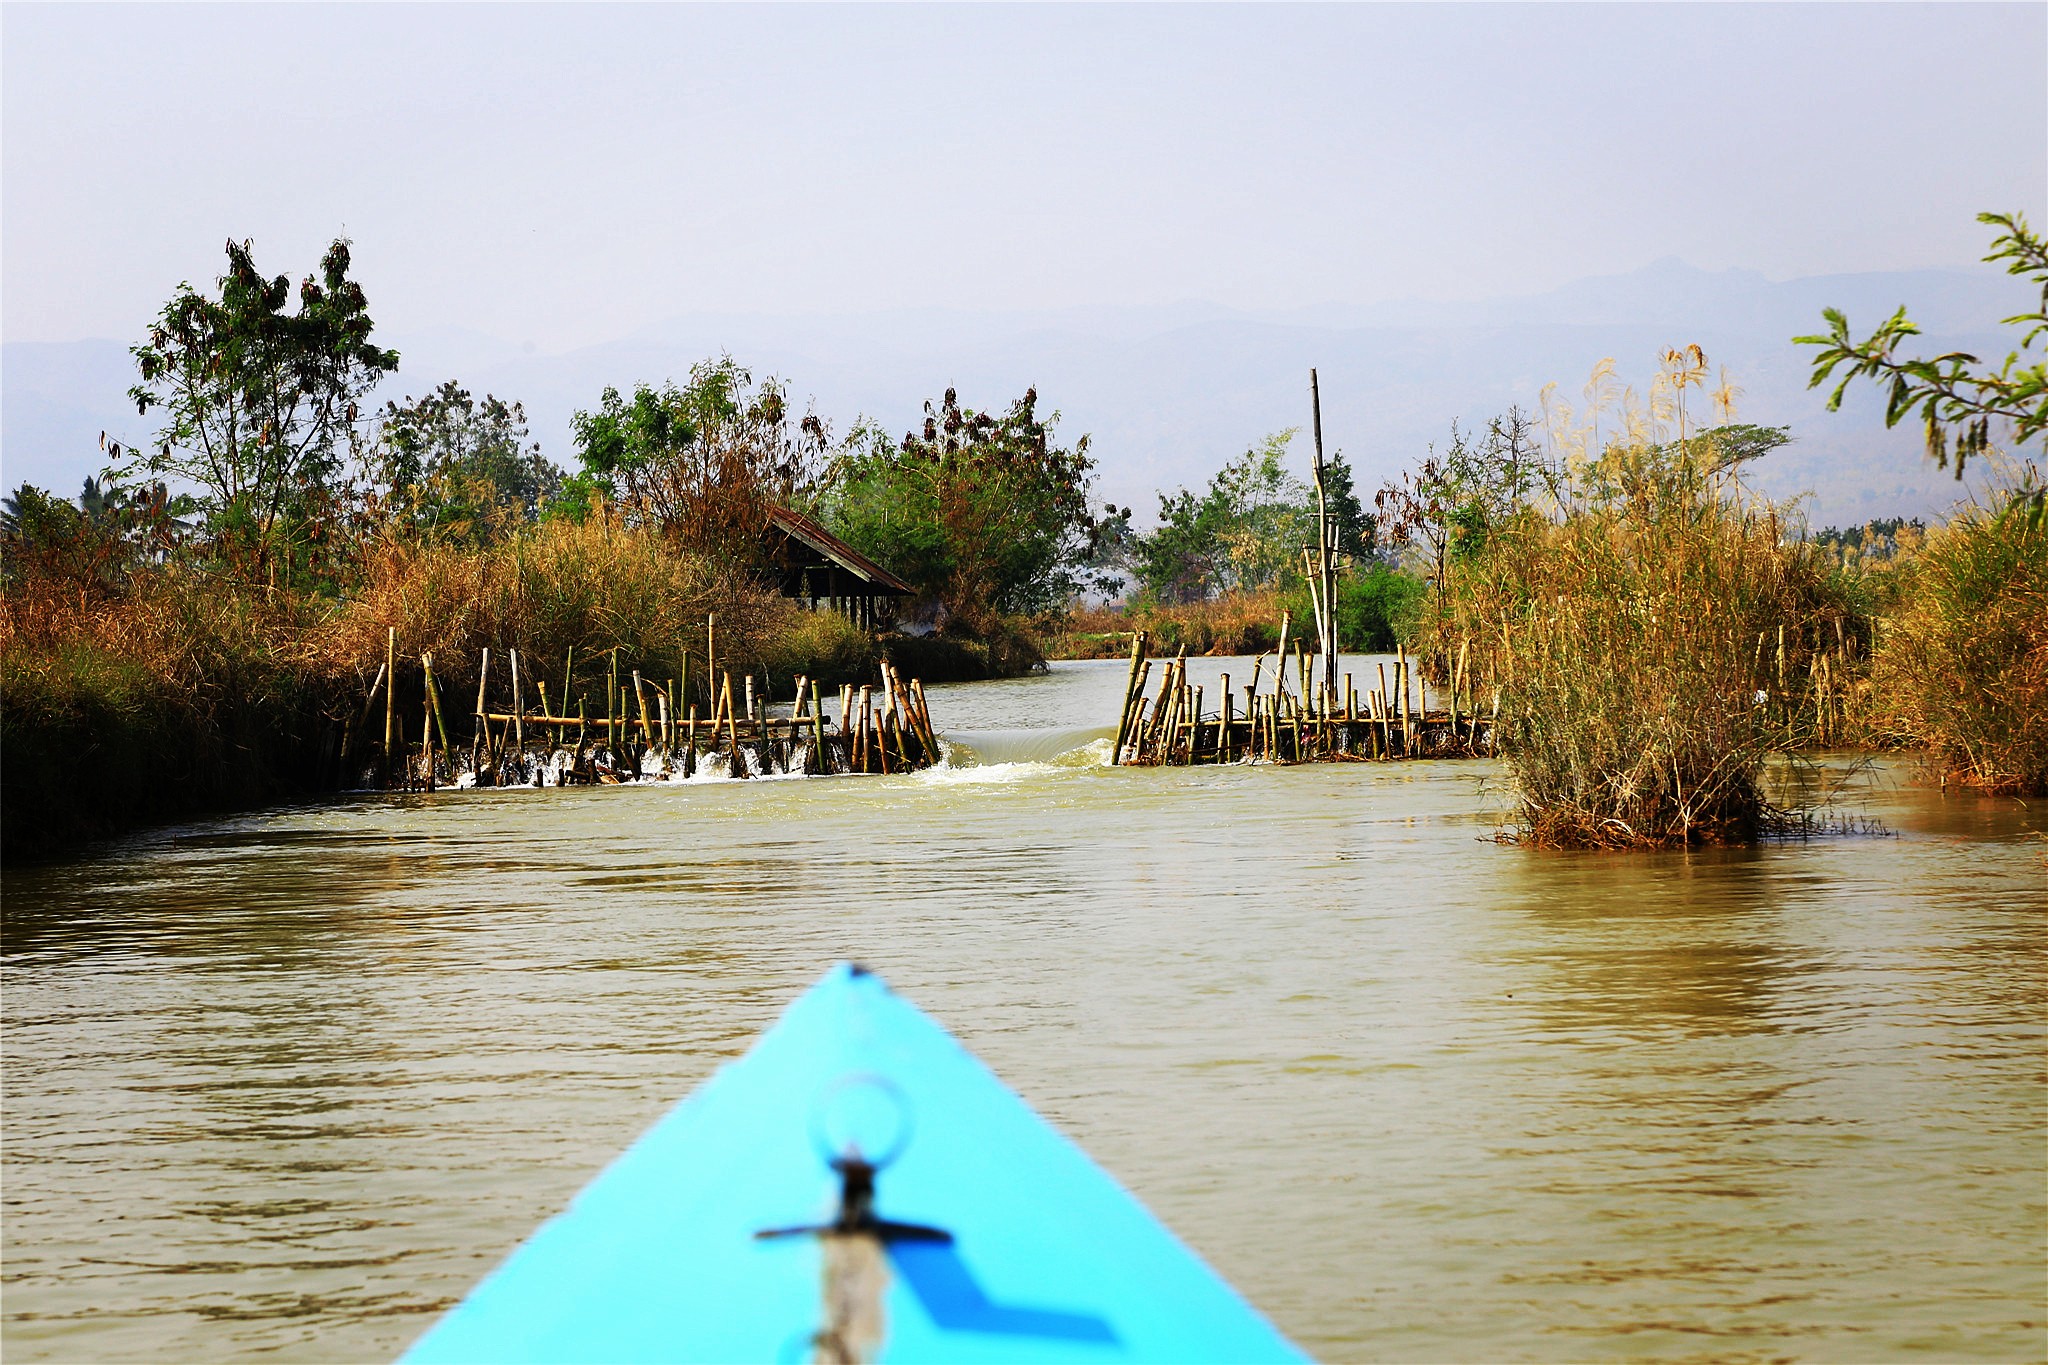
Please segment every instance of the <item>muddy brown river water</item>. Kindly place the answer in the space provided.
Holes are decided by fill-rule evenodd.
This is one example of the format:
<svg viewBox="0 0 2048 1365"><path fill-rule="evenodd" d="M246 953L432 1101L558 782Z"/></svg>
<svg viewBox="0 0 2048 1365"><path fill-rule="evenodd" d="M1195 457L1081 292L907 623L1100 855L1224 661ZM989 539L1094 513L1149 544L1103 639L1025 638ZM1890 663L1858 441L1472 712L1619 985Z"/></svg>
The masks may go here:
<svg viewBox="0 0 2048 1365"><path fill-rule="evenodd" d="M2048 1341L2048 811L1915 788L1893 763L1851 777L1845 802L1890 831L1695 855L1559 855L1496 846L1489 762L1129 771L1102 767L1103 732L1057 728L1078 716L1114 720L1122 663L1059 665L1048 677L931 690L933 718L959 747L954 766L915 776L355 797L153 833L62 866L8 872L4 887L4 1347L7 1360L385 1360L837 958L859 958L942 1021L1314 1355L1343 1360L2042 1360Z"/></svg>

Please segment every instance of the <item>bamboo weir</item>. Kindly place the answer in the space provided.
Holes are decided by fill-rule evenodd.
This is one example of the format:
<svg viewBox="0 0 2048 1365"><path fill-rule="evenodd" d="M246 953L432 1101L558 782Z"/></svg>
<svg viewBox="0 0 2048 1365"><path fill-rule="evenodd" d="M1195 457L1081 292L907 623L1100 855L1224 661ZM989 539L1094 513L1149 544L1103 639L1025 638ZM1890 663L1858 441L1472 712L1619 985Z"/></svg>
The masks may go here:
<svg viewBox="0 0 2048 1365"><path fill-rule="evenodd" d="M1361 692L1351 672L1318 676L1319 655L1297 640L1289 654L1289 621L1284 617L1267 690L1262 690L1267 655L1258 656L1240 696L1225 673L1212 706L1200 686L1187 683L1185 650L1165 661L1157 693L1145 695L1155 661L1146 657L1147 633L1137 632L1111 762L1127 766L1166 766L1244 762L1293 763L1468 757L1491 754L1499 701L1497 691L1484 712L1474 696L1464 650L1435 709L1405 652L1398 653L1390 676L1386 663L1377 664L1377 678Z"/></svg>
<svg viewBox="0 0 2048 1365"><path fill-rule="evenodd" d="M580 695L572 715L565 702L574 680L575 651L564 661L563 688L554 698L518 650L482 652L467 746L455 744L431 653L420 655L417 731L410 731L393 687L399 665L395 628L387 635L387 655L344 747L344 767L368 786L410 791L457 787L597 785L696 778L910 772L933 766L943 757L920 681L906 680L885 661L877 685L841 686L836 718L816 681L797 677L792 697L772 703L765 677L744 674L736 691L732 672L719 672L716 687L703 686L704 705L692 701L687 662L678 677L656 681L622 665L616 649L608 654L601 715ZM380 696L383 704L381 745L366 735Z"/></svg>

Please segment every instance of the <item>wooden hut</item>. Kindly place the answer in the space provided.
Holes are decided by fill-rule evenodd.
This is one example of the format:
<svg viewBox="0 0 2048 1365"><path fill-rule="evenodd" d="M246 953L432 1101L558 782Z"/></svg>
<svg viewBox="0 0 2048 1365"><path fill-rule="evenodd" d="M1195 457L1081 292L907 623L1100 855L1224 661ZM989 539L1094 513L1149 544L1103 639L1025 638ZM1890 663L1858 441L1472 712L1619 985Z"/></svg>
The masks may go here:
<svg viewBox="0 0 2048 1365"><path fill-rule="evenodd" d="M893 622L901 600L915 595L915 589L804 515L778 506L770 512L764 547L768 562L774 566L782 593L815 609L833 608L865 630L885 629Z"/></svg>

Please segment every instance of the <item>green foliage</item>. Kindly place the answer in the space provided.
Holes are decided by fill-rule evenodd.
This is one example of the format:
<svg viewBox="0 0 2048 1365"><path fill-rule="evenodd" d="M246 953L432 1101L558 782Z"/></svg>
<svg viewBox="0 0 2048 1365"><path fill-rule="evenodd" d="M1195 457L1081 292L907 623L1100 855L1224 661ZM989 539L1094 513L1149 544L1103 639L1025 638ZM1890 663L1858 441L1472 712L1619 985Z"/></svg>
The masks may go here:
<svg viewBox="0 0 2048 1365"><path fill-rule="evenodd" d="M1326 461L1324 477L1324 496L1329 514L1336 526L1336 553L1360 563L1372 560L1377 554L1377 516L1366 511L1356 490L1354 473L1340 452Z"/></svg>
<svg viewBox="0 0 2048 1365"><path fill-rule="evenodd" d="M452 380L420 399L388 404L380 415L377 473L393 516L414 534L471 545L490 540L511 525L531 522L561 494L562 472L543 457L537 444L528 444L524 408L487 394L480 404Z"/></svg>
<svg viewBox="0 0 2048 1365"><path fill-rule="evenodd" d="M816 682L826 695L843 684L859 685L873 681L883 656L874 636L831 609L809 610L788 603L763 647L761 662L779 696L786 696L791 681L798 676Z"/></svg>
<svg viewBox="0 0 2048 1365"><path fill-rule="evenodd" d="M1385 564L1373 563L1351 568L1338 575L1336 621L1339 649L1348 652L1388 653L1409 636L1428 594L1428 587L1417 575ZM1292 590L1283 601L1297 621L1313 622L1312 601L1305 583Z"/></svg>
<svg viewBox="0 0 2048 1365"><path fill-rule="evenodd" d="M1874 519L1859 526L1840 527L1828 526L1805 537L1817 547L1845 552L1853 556L1886 559L1897 558L1907 546L1916 546L1924 539L1927 529L1925 522L1918 518L1891 517Z"/></svg>
<svg viewBox="0 0 2048 1365"><path fill-rule="evenodd" d="M1611 445L1595 463L1561 471L1557 515L1525 509L1494 525L1484 547L1449 562L1449 612L1426 623L1418 643L1425 658L1446 662L1467 654L1482 691L1500 690L1498 742L1521 809L1521 836L1539 844L1600 847L1662 847L1755 840L1780 818L1763 789L1764 760L1812 739L1820 706L1838 714L1842 690L1821 691L1849 665L1842 642L1868 633L1827 554L1785 534L1779 509L1746 495L1702 445L1677 442L1648 446Z"/></svg>
<svg viewBox="0 0 2048 1365"><path fill-rule="evenodd" d="M1260 591L1279 586L1301 572L1301 552L1316 541L1316 492L1286 468L1287 450L1298 429L1274 433L1220 470L1200 496L1185 488L1160 497L1159 526L1150 534L1134 538L1125 556L1142 598L1168 604L1196 603L1227 592ZM1375 522L1359 503L1349 465L1338 456L1326 468L1326 497L1337 526L1339 552L1361 558L1371 556Z"/></svg>
<svg viewBox="0 0 2048 1365"><path fill-rule="evenodd" d="M1053 430L1059 414L1040 420L1034 388L1001 414L962 408L951 388L938 408L927 405L923 434L909 433L895 446L872 427L858 431L836 466L822 514L835 533L913 585L951 620L971 633L988 634L1002 615L1055 610L1095 580L1102 530L1086 499L1094 469L1085 435L1070 448L1060 444Z"/></svg>
<svg viewBox="0 0 2048 1365"><path fill-rule="evenodd" d="M398 363L398 354L370 343L372 324L361 287L348 277L350 254L346 240L335 240L321 261L319 281L309 276L299 285L297 310L286 312L292 293L288 276L266 279L255 269L249 243L227 243L228 266L215 300L182 284L151 326L148 341L132 349L142 380L129 394L140 414L162 410L156 451L136 458L139 469L195 485L206 524L231 564L261 572L281 562L297 567L320 538L318 521L329 513L343 446L354 440L359 401Z"/></svg>
<svg viewBox="0 0 2048 1365"><path fill-rule="evenodd" d="M6 860L38 855L136 823L263 801L322 781L318 711L331 697L304 666L311 637L287 592L273 593L174 562L131 575L118 593L84 594L46 577L10 581L0 602L0 820Z"/></svg>
<svg viewBox="0 0 2048 1365"><path fill-rule="evenodd" d="M1152 533L1135 538L1130 549L1131 566L1143 598L1172 605L1204 601L1222 591L1227 565L1223 539L1228 519L1227 509L1213 485L1208 495L1201 498L1184 488L1171 495L1159 493L1159 525Z"/></svg>
<svg viewBox="0 0 2048 1365"><path fill-rule="evenodd" d="M1929 536L1921 552L1906 564L1898 607L1886 622L1872 673L1882 719L1897 739L1925 747L1945 779L1995 792L2029 795L2048 794L2048 525L2033 513L2028 493L2039 481L2030 477L2014 480L1986 505L1973 505Z"/></svg>
<svg viewBox="0 0 2048 1365"><path fill-rule="evenodd" d="M619 505L631 522L657 528L675 544L729 563L745 563L755 554L772 508L778 504L802 510L813 502L830 447L828 431L816 414L793 415L783 385L771 376L756 384L750 371L725 356L693 366L687 385L637 386L629 401L608 386L596 411L577 411L573 423L582 473L566 484L550 513L579 520L600 500Z"/></svg>
<svg viewBox="0 0 2048 1365"><path fill-rule="evenodd" d="M107 484L88 476L76 504L25 483L0 502L0 575L10 582L27 572L89 588L111 591L146 554L161 555L177 545L187 528L178 518L192 509L190 497L172 498L161 483L133 489Z"/></svg>
<svg viewBox="0 0 2048 1365"><path fill-rule="evenodd" d="M1729 470L1764 456L1794 440L1788 428L1739 423L1732 423L1709 428L1687 439L1686 443L1709 469L1714 471Z"/></svg>
<svg viewBox="0 0 2048 1365"><path fill-rule="evenodd" d="M1512 406L1506 415L1492 419L1484 433L1474 438L1452 421L1450 447L1439 457L1433 447L1420 464L1375 494L1381 538L1390 546L1416 548L1434 593L1434 610L1440 619L1447 608L1447 571L1454 560L1474 555L1485 547L1495 528L1514 518L1545 473L1530 418Z"/></svg>
<svg viewBox="0 0 2048 1365"><path fill-rule="evenodd" d="M2030 231L2022 214L1983 213L1977 221L2003 230L1985 261L2006 261L2009 274L2031 277L2042 284L2041 308L2004 319L2005 324L2025 328L2018 347L1995 372L1970 353L1953 352L1930 358L1898 356L1899 343L1921 333L1902 306L1865 340L1855 341L1844 313L1832 307L1824 310L1828 333L1795 337L1794 343L1818 347L1809 387L1818 387L1842 371L1826 406L1836 411L1852 381L1868 378L1886 390L1886 426L1891 427L1918 411L1924 425L1926 448L1939 467L1946 467L1952 453L1958 480L1968 459L1993 449L1994 436L2009 431L2013 447L2022 447L2048 429L2048 361L2029 357L2037 340L2048 334L2048 242ZM2033 508L2041 507L2042 489L2032 485L2026 493Z"/></svg>

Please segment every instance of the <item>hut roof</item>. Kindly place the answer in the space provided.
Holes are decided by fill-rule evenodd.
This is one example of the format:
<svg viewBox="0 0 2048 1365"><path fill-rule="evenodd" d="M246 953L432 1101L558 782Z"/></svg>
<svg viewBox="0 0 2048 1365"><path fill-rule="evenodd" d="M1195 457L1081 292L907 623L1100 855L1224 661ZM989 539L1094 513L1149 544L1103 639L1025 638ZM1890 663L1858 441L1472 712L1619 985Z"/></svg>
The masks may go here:
<svg viewBox="0 0 2048 1365"><path fill-rule="evenodd" d="M778 506L769 511L769 527L782 532L794 541L868 585L877 596L913 596L917 591L903 580L877 564L809 518L789 509Z"/></svg>

